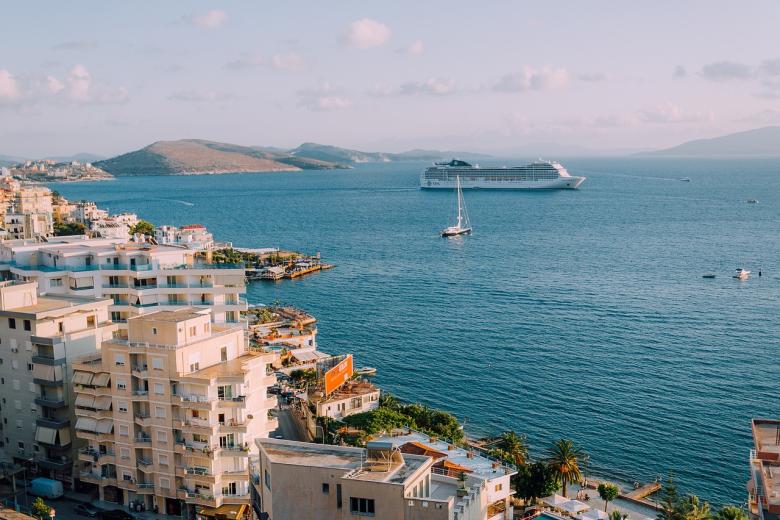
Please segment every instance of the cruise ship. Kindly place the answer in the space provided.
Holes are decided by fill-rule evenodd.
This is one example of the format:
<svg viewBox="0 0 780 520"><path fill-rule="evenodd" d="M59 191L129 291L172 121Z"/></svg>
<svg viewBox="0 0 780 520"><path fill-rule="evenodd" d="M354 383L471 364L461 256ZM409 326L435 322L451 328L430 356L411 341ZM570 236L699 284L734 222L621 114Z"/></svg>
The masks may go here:
<svg viewBox="0 0 780 520"><path fill-rule="evenodd" d="M425 169L420 178L420 187L426 189L455 189L458 177L462 189L576 189L585 181L586 177L578 176L571 176L565 168L558 162L540 160L524 166L514 167L490 167L484 168L456 159L447 162L437 163Z"/></svg>

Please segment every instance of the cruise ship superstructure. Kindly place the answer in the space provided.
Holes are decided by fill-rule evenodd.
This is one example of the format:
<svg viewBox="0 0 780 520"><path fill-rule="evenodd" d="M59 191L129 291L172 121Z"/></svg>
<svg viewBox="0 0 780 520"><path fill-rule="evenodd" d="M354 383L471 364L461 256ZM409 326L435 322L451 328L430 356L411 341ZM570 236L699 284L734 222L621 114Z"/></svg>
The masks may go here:
<svg viewBox="0 0 780 520"><path fill-rule="evenodd" d="M436 163L432 166L425 169L420 178L420 187L427 189L455 189L459 177L461 189L576 189L585 181L586 177L580 176L571 176L566 169L558 162L540 160L524 166L514 167L488 167L484 168L477 165L472 165L462 160L454 159L448 162Z"/></svg>

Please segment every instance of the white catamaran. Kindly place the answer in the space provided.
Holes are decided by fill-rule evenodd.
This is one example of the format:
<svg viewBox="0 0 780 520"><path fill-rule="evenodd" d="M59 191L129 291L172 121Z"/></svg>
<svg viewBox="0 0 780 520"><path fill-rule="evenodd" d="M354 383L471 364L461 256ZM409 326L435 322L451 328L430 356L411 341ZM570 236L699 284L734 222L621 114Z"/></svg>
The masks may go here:
<svg viewBox="0 0 780 520"><path fill-rule="evenodd" d="M460 178L457 176L456 183L457 202L458 206L457 221L456 225L448 227L441 232L441 237L451 237L466 234L470 234L472 230L466 209L460 184Z"/></svg>

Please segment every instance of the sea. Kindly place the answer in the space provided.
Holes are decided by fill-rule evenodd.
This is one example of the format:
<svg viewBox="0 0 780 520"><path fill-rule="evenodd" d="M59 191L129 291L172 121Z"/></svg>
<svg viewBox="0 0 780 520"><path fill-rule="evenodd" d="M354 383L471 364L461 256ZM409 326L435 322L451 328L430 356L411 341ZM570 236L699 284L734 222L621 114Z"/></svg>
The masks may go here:
<svg viewBox="0 0 780 520"><path fill-rule="evenodd" d="M464 198L475 232L465 238L441 239L438 231L453 223L456 210L454 192L419 190L420 163L361 164L349 170L191 176L136 176L101 182L50 185L71 200L90 199L113 212L131 211L156 224L204 223L218 240L245 247L271 247L317 253L337 268L297 279L249 284L247 298L251 304L295 304L318 317L320 350L334 354L353 352L356 365L378 367L377 385L405 400L419 402L455 413L471 436L494 435L509 429L528 435L532 455L541 456L554 439L571 438L589 453L586 472L629 483L650 481L673 472L681 492L694 493L714 503L745 503L752 417L780 417L780 159L570 158L563 162L572 174L588 176L578 191L467 191ZM747 282L731 278L738 266L753 271Z"/></svg>

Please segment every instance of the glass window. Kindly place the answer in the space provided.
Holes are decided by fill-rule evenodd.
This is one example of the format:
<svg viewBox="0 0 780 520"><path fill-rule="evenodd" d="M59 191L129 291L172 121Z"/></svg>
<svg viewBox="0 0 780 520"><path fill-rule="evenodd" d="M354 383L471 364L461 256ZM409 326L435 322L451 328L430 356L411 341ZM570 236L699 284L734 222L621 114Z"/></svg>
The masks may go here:
<svg viewBox="0 0 780 520"><path fill-rule="evenodd" d="M370 499L354 497L350 497L350 512L353 514L365 516L374 516L375 512L375 506L374 499Z"/></svg>

